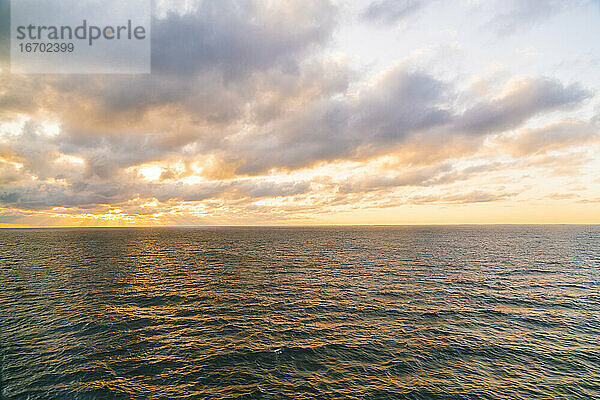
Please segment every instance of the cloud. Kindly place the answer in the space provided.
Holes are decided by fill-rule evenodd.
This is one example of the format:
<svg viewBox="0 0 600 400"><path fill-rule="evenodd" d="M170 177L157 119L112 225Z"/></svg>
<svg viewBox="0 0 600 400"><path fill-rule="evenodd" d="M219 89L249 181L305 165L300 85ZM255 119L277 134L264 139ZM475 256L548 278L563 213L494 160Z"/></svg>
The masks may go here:
<svg viewBox="0 0 600 400"><path fill-rule="evenodd" d="M531 79L527 78L513 80L506 85L501 96L488 101L481 102L471 107L458 118L454 124L452 129L457 132L477 134L485 134L493 132L499 132L517 127L528 119L541 113L561 109L568 109L591 97L591 93L576 84L566 86L554 79L548 78Z"/></svg>
<svg viewBox="0 0 600 400"><path fill-rule="evenodd" d="M4 192L4 204L29 210L62 206L118 205L136 197L166 201L199 201L233 196L251 199L305 194L314 190L309 182L273 184L264 179L272 169L290 171L343 160L363 161L386 154L406 151L415 153L412 158L423 163L422 168L409 164L405 172L355 177L339 184L339 193L363 193L406 186L439 186L467 179L498 164L488 162L487 167L452 168L447 160L476 151L483 141L469 141L471 136L496 135L495 144L505 149L528 151L535 145L535 138L544 138L546 148L552 148L549 142L568 144L577 137L582 141L592 133L582 126L580 136L568 134L576 124L535 132L521 132L516 138L497 134L520 125L528 119L545 112L574 106L590 96L577 85L566 86L552 79L522 79L510 82L497 97L479 101L462 113L452 110L452 101L457 95L453 86L423 72L407 70L402 65L391 68L357 92L346 93L349 75L342 78L320 74L322 64L305 64L299 83L283 72L263 76L272 86L271 95L278 99L279 109L265 111L264 99L259 100L258 110L244 112L242 121L221 122L222 136L217 138L207 124L174 129L168 117L152 120L152 112L132 122L129 131L120 132L119 125L99 127L107 130L81 130L88 122L65 120L58 135L48 135L42 126L32 121L26 122L21 133L7 138L0 144L4 157L11 157L24 166L17 175L12 167L2 169L2 178L14 184L21 178L22 184ZM129 168L152 162L162 163L157 176L162 183L139 183L140 176ZM178 180L199 173L210 179L218 178L223 180L202 184L183 184ZM241 176L254 176L256 181L241 183L232 180ZM168 164L177 161L185 166L183 171L175 172ZM201 173L191 167L191 163L202 161ZM61 179L61 185L48 184L47 179ZM147 131L164 123L164 131ZM247 131L240 137L238 128L247 125ZM458 145L463 137L471 148ZM72 163L69 157L82 161Z"/></svg>
<svg viewBox="0 0 600 400"><path fill-rule="evenodd" d="M336 28L346 7L328 0L265 2L265 1L199 1L157 12L153 19L153 71L151 75L88 76L16 75L0 72L0 205L8 219L21 218L18 210L70 218L80 214L120 213L132 216L187 222L186 216L200 220L200 215L257 216L268 219L277 214L289 217L408 204L463 204L513 199L526 185L510 181L524 175L551 177L579 174L593 162L598 136L598 120L584 118L594 95L587 86L542 76L512 77L502 87L476 91L465 82L473 76L433 73L444 68L444 60L435 60L442 68L424 62L416 69L407 62L392 62L387 66L359 65L340 48ZM380 24L383 29L418 12L434 0L414 1L378 0L363 8L359 19ZM532 2L511 2L504 6L494 3L495 27L537 21L561 9L553 0L545 12ZM507 182L505 187L487 185L491 179ZM374 29L372 24L360 24L360 29Z"/></svg>
<svg viewBox="0 0 600 400"><path fill-rule="evenodd" d="M388 189L397 188L403 186L429 186L439 177L449 172L451 166L447 164L437 165L411 169L392 175L379 173L358 177L354 176L346 180L339 188L340 192L345 193L350 193L365 192Z"/></svg>
<svg viewBox="0 0 600 400"><path fill-rule="evenodd" d="M0 0L0 67L5 68L9 62L10 52L10 0Z"/></svg>
<svg viewBox="0 0 600 400"><path fill-rule="evenodd" d="M384 74L376 84L363 90L355 97L346 97L342 99L328 99L317 101L305 108L273 123L260 128L257 134L241 146L238 152L246 156L242 159L236 159L241 163L236 172L243 174L257 173L273 167L288 168L298 168L310 165L320 161L347 158L362 158L377 154L399 144L411 134L444 124L450 120L450 112L442 107L445 98L446 84L426 74L407 71L401 68L395 68ZM262 154L270 154L267 159Z"/></svg>
<svg viewBox="0 0 600 400"><path fill-rule="evenodd" d="M170 12L163 18L157 18L153 21L152 32L152 67L154 72L188 76L202 70L216 68L227 77L245 75L252 71L265 69L277 64L290 70L297 69L298 55L313 45L327 41L335 22L336 8L327 0L309 0L301 2L286 0L279 1L277 4L258 0L238 1L230 0L208 1L198 1L195 11L183 14Z"/></svg>
<svg viewBox="0 0 600 400"><path fill-rule="evenodd" d="M174 200L184 202L196 202L224 197L255 200L266 197L286 197L307 193L310 189L310 182L233 181L227 182L216 181L199 184L184 184L179 182L165 183L116 182L90 183L83 181L76 181L67 185L35 182L24 185L14 185L0 188L0 206L9 207L24 210L47 210L56 207L69 207L86 208L107 205L122 205L133 199L156 200L163 202Z"/></svg>
<svg viewBox="0 0 600 400"><path fill-rule="evenodd" d="M84 158L87 176L108 180L116 179L122 169L141 163L165 159L174 154L185 158L216 151L230 135L235 135L242 124L267 122L281 115L287 107L296 106L299 98L326 96L333 91L344 91L348 84L349 73L344 66L330 61L306 60L309 48L315 51L327 42L335 24L336 8L327 0L313 0L302 3L288 1L269 3L258 1L203 1L195 3L196 8L186 13L169 13L154 18L153 41L153 75L131 76L30 76L12 75L5 71L1 72L0 114L7 117L22 114L41 119L60 120L61 134L53 139L39 138L30 141L24 134L20 139L4 144L13 148L26 163L26 169L42 178L53 173L49 159L62 153Z"/></svg>
<svg viewBox="0 0 600 400"><path fill-rule="evenodd" d="M535 0L504 0L492 2L497 9L496 14L486 26L491 26L501 35L512 34L521 30L528 29L535 24L571 7L585 4L585 1L574 0L547 0L543 1Z"/></svg>
<svg viewBox="0 0 600 400"><path fill-rule="evenodd" d="M522 159L521 162L525 167L533 167L538 169L538 175L553 176L553 177L564 176L569 176L574 177L583 175L582 169L591 163L594 158L593 153L591 154L584 150L578 150L576 151L567 151L555 153L552 152L548 153L533 154L529 157Z"/></svg>
<svg viewBox="0 0 600 400"><path fill-rule="evenodd" d="M395 23L411 15L433 1L429 0L378 0L370 3L368 7L363 11L362 16L366 21L390 24Z"/></svg>
<svg viewBox="0 0 600 400"><path fill-rule="evenodd" d="M307 193L310 189L310 182L288 182L284 183L264 182L245 182L237 186L237 190L246 195L253 198L260 198L267 197L271 198L276 197L284 197Z"/></svg>
<svg viewBox="0 0 600 400"><path fill-rule="evenodd" d="M491 29L502 36L524 31L564 11L594 3L587 0L547 0L543 1L535 0L489 0L482 2L477 1L461 2L456 7L462 7L466 10L480 9L484 11L485 15L491 15L484 25L485 29ZM394 24L412 17L426 7L435 2L435 0L373 0L361 13L362 19L368 22L383 24Z"/></svg>
<svg viewBox="0 0 600 400"><path fill-rule="evenodd" d="M574 84L566 86L558 81L547 78L532 79L524 78L509 82L500 95L492 99L479 101L460 114L451 109L451 100L457 96L450 85L422 72L412 72L399 66L386 72L375 84L364 89L355 96L316 102L305 109L261 128L260 132L232 153L245 154L243 159L235 158L239 174L254 174L273 168L301 168L324 160L351 159L362 159L390 151L416 137L421 137L421 146L431 146L434 152L448 142L463 135L478 135L495 134L518 127L532 117L555 110L572 108L592 96L589 92ZM261 154L270 154L267 159Z"/></svg>
<svg viewBox="0 0 600 400"><path fill-rule="evenodd" d="M485 203L490 202L507 200L518 195L515 193L508 193L488 192L480 190L476 190L470 192L454 194L431 195L421 196L413 196L407 201L413 204L441 203L456 204Z"/></svg>
<svg viewBox="0 0 600 400"><path fill-rule="evenodd" d="M307 57L328 42L336 23L337 10L329 0L310 0L305 2L285 1L274 3L253 0L241 2L232 0L214 1L207 0L194 3L194 9L186 13L171 12L153 17L152 41L152 74L134 76L20 76L3 73L1 79L6 90L0 94L0 111L34 112L44 110L62 114L76 121L78 115L95 114L79 124L87 127L91 121L108 121L115 116L122 116L117 121L143 117L146 110L167 106L182 107L199 118L215 121L229 121L238 118L244 103L254 98L262 88L260 82L270 81L260 76L280 72L297 77L301 75L301 65Z"/></svg>
<svg viewBox="0 0 600 400"><path fill-rule="evenodd" d="M22 175L18 168L14 165L6 163L0 162L0 185L6 185L13 184L18 182L22 179Z"/></svg>
<svg viewBox="0 0 600 400"><path fill-rule="evenodd" d="M577 197L579 196L575 193L552 193L546 196L545 197L545 198L553 200L567 200L572 199Z"/></svg>
<svg viewBox="0 0 600 400"><path fill-rule="evenodd" d="M543 154L555 150L564 150L570 147L579 146L588 143L600 141L600 127L596 122L569 119L556 122L536 128L523 129L496 137L490 144L500 150L509 151L515 156L521 156L535 154Z"/></svg>

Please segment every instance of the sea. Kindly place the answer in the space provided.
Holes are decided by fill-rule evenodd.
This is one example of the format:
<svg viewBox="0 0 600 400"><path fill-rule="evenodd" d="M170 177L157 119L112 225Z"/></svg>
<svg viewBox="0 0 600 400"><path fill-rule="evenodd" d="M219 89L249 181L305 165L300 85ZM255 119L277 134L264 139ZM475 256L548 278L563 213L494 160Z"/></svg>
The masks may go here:
<svg viewBox="0 0 600 400"><path fill-rule="evenodd" d="M600 226L488 226L143 228L119 229L0 229L0 397L6 399L588 399L600 398Z"/></svg>

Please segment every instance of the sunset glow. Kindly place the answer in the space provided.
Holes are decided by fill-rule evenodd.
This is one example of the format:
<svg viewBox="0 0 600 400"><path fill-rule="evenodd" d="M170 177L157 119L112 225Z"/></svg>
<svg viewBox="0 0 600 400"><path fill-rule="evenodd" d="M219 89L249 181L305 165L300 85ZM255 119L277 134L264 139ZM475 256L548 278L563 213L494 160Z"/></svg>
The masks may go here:
<svg viewBox="0 0 600 400"><path fill-rule="evenodd" d="M377 2L316 0L265 2L158 2L152 29L152 75L12 75L4 59L0 76L0 227L51 226L262 225L529 223L600 223L600 79L599 4L591 0L540 3L535 1L465 1ZM182 33L192 38L188 43L177 43Z"/></svg>

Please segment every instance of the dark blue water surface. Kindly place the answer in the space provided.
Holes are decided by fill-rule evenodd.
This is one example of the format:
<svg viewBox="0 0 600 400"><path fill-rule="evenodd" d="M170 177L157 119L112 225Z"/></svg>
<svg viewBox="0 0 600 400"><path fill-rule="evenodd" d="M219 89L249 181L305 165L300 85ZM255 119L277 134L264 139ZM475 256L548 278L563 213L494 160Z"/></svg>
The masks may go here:
<svg viewBox="0 0 600 400"><path fill-rule="evenodd" d="M5 399L166 399L170 398L253 399L600 399L600 227L582 226L467 226L461 227L122 229L0 230L0 391Z"/></svg>

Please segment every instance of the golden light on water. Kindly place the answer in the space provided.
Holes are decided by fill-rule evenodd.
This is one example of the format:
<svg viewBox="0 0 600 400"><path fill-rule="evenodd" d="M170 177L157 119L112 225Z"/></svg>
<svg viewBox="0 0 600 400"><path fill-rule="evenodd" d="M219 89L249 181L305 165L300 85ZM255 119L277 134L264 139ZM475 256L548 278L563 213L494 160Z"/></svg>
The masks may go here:
<svg viewBox="0 0 600 400"><path fill-rule="evenodd" d="M16 75L3 68L1 97L4 107L0 120L0 222L3 226L236 225L534 223L600 223L600 150L596 66L586 55L594 52L595 35L579 30L599 11L582 1L570 11L552 9L556 19L541 19L522 27L516 15L527 15L516 2L507 6L507 14L499 13L496 5L420 5L410 9L418 19L400 17L403 13L380 14L385 7L357 2L316 1L305 7L261 3L251 10L239 10L230 34L216 28L212 54L200 57L196 48L180 53L175 46L158 47L154 74L135 76L68 76ZM195 5L180 7L165 1L156 17L169 30L170 18L190 18L190 30L201 29ZM565 28L587 45L564 42L569 35L555 36ZM260 35L253 46L239 45ZM169 37L158 38L156 43L169 43ZM580 59L576 68L569 60Z"/></svg>

